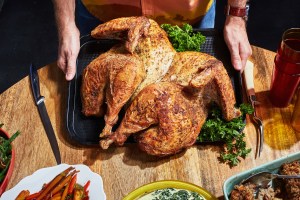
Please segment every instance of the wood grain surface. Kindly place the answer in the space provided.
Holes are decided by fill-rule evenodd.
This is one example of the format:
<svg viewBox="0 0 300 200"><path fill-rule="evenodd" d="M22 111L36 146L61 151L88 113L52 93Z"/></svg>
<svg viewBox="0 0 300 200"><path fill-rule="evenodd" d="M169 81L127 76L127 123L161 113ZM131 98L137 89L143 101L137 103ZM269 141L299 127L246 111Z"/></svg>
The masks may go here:
<svg viewBox="0 0 300 200"><path fill-rule="evenodd" d="M273 107L269 99L269 91L275 53L264 49L253 46L253 55L251 59L254 63L254 83L258 99L261 103L257 109L258 116L262 118L265 128L265 139L264 148L260 158L255 159L256 141L256 129L248 115L247 120L247 125L245 129L247 147L252 148L250 155L237 166L232 168L225 164L219 162L218 157L222 146L217 144L201 145L196 145L179 154L166 158L159 158L151 157L139 151L135 144L129 144L122 147L112 147L107 150L96 148L82 147L69 140L66 125L67 84L62 73L55 64L48 65L39 70L41 93L45 98L45 103L54 129L57 136L63 163L72 164L82 163L89 166L91 170L101 175L103 179L105 192L108 200L118 200L139 186L158 180L172 179L190 182L205 188L217 197L223 199L222 185L226 179L235 174L300 150L300 133L293 130L290 123L293 104L281 109ZM14 187L20 180L41 168L55 166L55 160L49 144L30 89L29 77L26 77L0 95L0 122L5 124L2 128L12 134L20 129L21 135L13 142L16 150L16 159L15 168L7 189Z"/></svg>

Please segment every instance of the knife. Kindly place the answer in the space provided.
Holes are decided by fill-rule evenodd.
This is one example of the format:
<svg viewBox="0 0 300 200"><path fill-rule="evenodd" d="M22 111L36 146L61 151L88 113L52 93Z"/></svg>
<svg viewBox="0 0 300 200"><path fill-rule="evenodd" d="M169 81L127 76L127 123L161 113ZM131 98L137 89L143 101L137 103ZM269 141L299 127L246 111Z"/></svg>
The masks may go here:
<svg viewBox="0 0 300 200"><path fill-rule="evenodd" d="M59 149L55 134L50 120L47 111L46 107L44 102L45 98L44 96L41 96L40 91L39 79L37 70L31 63L30 70L30 79L31 87L35 102L38 109L39 114L45 130L49 141L56 160L57 164L61 164L61 158Z"/></svg>
<svg viewBox="0 0 300 200"><path fill-rule="evenodd" d="M254 86L254 78L253 73L254 65L251 61L247 60L246 65L244 70L243 75L244 80L247 91L248 100L252 106L254 110L254 112L252 116L252 118L256 126L258 132L257 133L257 143L256 158L259 157L263 149L264 139L264 129L262 120L258 117L256 111L256 107L259 103L257 100L255 93Z"/></svg>

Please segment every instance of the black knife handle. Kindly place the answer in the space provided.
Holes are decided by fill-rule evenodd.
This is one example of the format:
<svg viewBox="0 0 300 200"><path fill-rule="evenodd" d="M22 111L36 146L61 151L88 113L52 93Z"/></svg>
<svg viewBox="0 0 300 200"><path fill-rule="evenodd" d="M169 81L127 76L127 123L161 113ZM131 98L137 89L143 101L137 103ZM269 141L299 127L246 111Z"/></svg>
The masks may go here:
<svg viewBox="0 0 300 200"><path fill-rule="evenodd" d="M30 81L33 94L36 105L38 105L38 101L39 101L41 96L40 93L40 87L38 73L36 69L32 63L30 66Z"/></svg>

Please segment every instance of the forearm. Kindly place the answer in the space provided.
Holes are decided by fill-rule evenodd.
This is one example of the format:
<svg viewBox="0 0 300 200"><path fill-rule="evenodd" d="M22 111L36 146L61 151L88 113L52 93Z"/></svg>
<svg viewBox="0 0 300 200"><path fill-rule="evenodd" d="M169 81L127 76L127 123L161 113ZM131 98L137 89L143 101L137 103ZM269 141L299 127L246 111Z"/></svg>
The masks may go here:
<svg viewBox="0 0 300 200"><path fill-rule="evenodd" d="M56 22L59 36L61 36L66 29L68 29L69 26L76 26L75 23L75 0L51 0L53 1L55 14Z"/></svg>
<svg viewBox="0 0 300 200"><path fill-rule="evenodd" d="M248 58L252 53L251 46L250 46L246 30L245 16L241 15L232 14L232 15L228 13L226 17L226 19L224 29L224 38L227 45L231 54L231 61L233 65L236 70L243 71L244 68L246 64L246 62ZM247 0L228 0L228 4L230 7L241 8L239 9L245 8Z"/></svg>
<svg viewBox="0 0 300 200"><path fill-rule="evenodd" d="M72 80L75 75L76 71L76 60L79 52L80 44L79 37L80 39L80 34L75 22L75 0L52 0L54 5L55 16L57 25L59 45L58 50L58 55L57 64L60 69L64 72L68 81Z"/></svg>

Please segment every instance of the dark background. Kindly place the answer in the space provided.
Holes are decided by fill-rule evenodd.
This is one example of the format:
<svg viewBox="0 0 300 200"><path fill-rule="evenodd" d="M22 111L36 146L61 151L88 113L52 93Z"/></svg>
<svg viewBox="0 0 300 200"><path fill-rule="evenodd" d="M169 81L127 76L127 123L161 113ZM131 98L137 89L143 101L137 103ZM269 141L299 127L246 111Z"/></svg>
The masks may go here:
<svg viewBox="0 0 300 200"><path fill-rule="evenodd" d="M0 93L4 92L6 89L21 79L28 75L30 63L33 63L39 68L48 64L56 61L58 40L53 11L52 0L5 0L0 15ZM287 28L300 27L300 4L299 0L251 0L248 25L248 34L250 43L254 45L275 51L279 43L282 34ZM217 6L216 27L222 29L225 17L223 13L225 2L224 0L217 0ZM3 0L0 0L0 7L1 7Z"/></svg>

